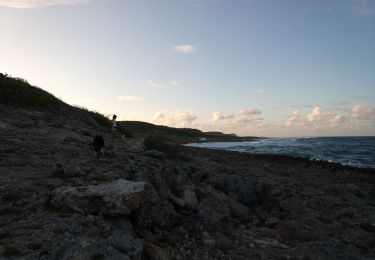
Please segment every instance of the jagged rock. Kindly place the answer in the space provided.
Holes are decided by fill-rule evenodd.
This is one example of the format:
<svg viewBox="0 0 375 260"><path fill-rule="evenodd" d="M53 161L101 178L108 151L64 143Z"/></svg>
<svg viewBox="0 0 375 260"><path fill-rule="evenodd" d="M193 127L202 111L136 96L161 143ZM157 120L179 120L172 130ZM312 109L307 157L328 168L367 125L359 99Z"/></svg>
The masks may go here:
<svg viewBox="0 0 375 260"><path fill-rule="evenodd" d="M182 199L179 198L172 195L169 198L169 199L171 202L179 207L184 207L186 206L186 202Z"/></svg>
<svg viewBox="0 0 375 260"><path fill-rule="evenodd" d="M70 164L65 166L64 167L64 175L65 175L69 177L75 177L84 175L84 173L79 165Z"/></svg>
<svg viewBox="0 0 375 260"><path fill-rule="evenodd" d="M160 158L164 157L164 153L156 150L148 150L144 152L144 155L155 158Z"/></svg>
<svg viewBox="0 0 375 260"><path fill-rule="evenodd" d="M142 138L128 138L124 137L125 149L127 152L138 153L142 152L145 150L144 143L144 139Z"/></svg>
<svg viewBox="0 0 375 260"><path fill-rule="evenodd" d="M163 249L157 246L150 244L146 244L144 249L145 253L149 258L149 259L154 260L168 260L170 259L166 251Z"/></svg>
<svg viewBox="0 0 375 260"><path fill-rule="evenodd" d="M127 233L122 232L118 230L116 230L108 237L108 241L113 247L121 252L126 252L126 254L134 260L138 260L141 259L142 254L143 250L143 240L139 239L135 239L130 235Z"/></svg>
<svg viewBox="0 0 375 260"><path fill-rule="evenodd" d="M189 185L185 187L184 192L184 201L188 207L195 208L197 206L198 202L198 200L194 191L194 187L195 186Z"/></svg>
<svg viewBox="0 0 375 260"><path fill-rule="evenodd" d="M257 201L256 189L255 185L251 182L237 175L214 175L209 178L209 182L217 189L227 194L235 194L238 196L238 200L242 203L247 206L253 206Z"/></svg>
<svg viewBox="0 0 375 260"><path fill-rule="evenodd" d="M210 247L214 246L216 243L216 241L212 239L203 239L203 245Z"/></svg>
<svg viewBox="0 0 375 260"><path fill-rule="evenodd" d="M128 256L126 251L121 252L121 249L118 250L114 248L110 241L103 239L98 241L85 237L75 243L70 241L58 249L54 250L47 255L39 259L49 259L73 260L88 259L105 259L124 260L128 260L133 259Z"/></svg>
<svg viewBox="0 0 375 260"><path fill-rule="evenodd" d="M130 215L133 210L139 208L142 204L146 183L142 182L132 182L121 179L108 183L98 185L94 185L79 187L63 186L53 191L51 197L51 204L58 208L64 207L82 213L103 213L109 215Z"/></svg>
<svg viewBox="0 0 375 260"><path fill-rule="evenodd" d="M284 249L289 248L289 246L282 243L274 239L268 238L265 238L261 239L254 239L253 242L260 245L265 246L284 248Z"/></svg>
<svg viewBox="0 0 375 260"><path fill-rule="evenodd" d="M278 218L274 217L269 217L271 218L267 218L264 225L269 228L273 228L274 227L278 224L280 220Z"/></svg>

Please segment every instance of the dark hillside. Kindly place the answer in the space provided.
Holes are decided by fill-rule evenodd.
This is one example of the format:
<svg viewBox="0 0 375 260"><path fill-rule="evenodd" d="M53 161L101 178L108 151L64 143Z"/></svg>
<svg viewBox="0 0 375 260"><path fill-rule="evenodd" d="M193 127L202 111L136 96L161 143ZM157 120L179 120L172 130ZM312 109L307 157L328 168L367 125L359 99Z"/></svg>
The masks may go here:
<svg viewBox="0 0 375 260"><path fill-rule="evenodd" d="M0 73L0 103L16 107L36 110L43 111L55 111L64 107L66 108L68 106L66 104L51 94L37 87L30 85L26 80L18 78L13 78L5 74Z"/></svg>
<svg viewBox="0 0 375 260"><path fill-rule="evenodd" d="M88 122L93 120L98 124L105 127L109 127L109 120L103 115L97 112L86 110L88 109L71 106L42 89L31 85L25 79L10 77L9 75L0 73L0 103L9 107L27 109L25 110L30 110L46 112L51 112L58 116L62 116L71 117Z"/></svg>
<svg viewBox="0 0 375 260"><path fill-rule="evenodd" d="M133 137L146 138L151 137L155 137L172 142L179 143L189 143L193 142L206 141L210 142L215 141L239 141L252 140L258 137L239 137L235 135L231 134L226 134L219 132L203 132L199 130L195 129L187 128L176 128L164 126L156 125L148 123L137 121L123 121L119 123L119 127L123 129L123 131Z"/></svg>

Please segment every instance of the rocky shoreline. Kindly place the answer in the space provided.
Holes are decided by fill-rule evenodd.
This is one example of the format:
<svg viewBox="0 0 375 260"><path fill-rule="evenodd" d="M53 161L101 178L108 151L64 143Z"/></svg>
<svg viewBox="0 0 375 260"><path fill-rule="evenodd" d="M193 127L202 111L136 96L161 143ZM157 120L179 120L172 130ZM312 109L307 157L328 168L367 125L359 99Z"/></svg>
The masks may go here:
<svg viewBox="0 0 375 260"><path fill-rule="evenodd" d="M257 155L179 146L159 145L145 150L141 139L116 140L112 144L108 131L86 117L66 114L62 115L18 109L0 106L0 259L355 259L375 259L375 170L349 167L328 163L275 155ZM91 143L95 134L103 134L106 142L103 160L97 161Z"/></svg>

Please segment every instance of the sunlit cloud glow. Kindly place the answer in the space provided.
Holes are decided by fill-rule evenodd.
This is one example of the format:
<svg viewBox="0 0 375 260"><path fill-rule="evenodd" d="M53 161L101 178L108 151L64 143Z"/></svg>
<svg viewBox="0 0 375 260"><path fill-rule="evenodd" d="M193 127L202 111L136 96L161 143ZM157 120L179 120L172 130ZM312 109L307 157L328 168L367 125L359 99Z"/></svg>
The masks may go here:
<svg viewBox="0 0 375 260"><path fill-rule="evenodd" d="M0 0L0 6L8 7L13 8L36 8L52 6L59 5L67 5L71 6L83 4L87 4L91 2L91 0Z"/></svg>
<svg viewBox="0 0 375 260"><path fill-rule="evenodd" d="M185 54L191 54L197 51L197 48L192 45L188 44L187 45L183 45L175 46L173 49L177 52Z"/></svg>
<svg viewBox="0 0 375 260"><path fill-rule="evenodd" d="M135 102L139 102L143 101L143 98L142 97L130 96L118 96L116 99L120 101L126 101Z"/></svg>

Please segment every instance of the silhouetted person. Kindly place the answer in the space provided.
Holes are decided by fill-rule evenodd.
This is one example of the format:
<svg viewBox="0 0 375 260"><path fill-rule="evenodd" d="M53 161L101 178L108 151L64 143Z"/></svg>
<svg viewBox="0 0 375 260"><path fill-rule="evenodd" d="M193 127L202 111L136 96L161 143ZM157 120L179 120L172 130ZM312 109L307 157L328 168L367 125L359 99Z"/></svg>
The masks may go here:
<svg viewBox="0 0 375 260"><path fill-rule="evenodd" d="M94 137L93 141L94 149L97 154L98 161L99 159L100 161L100 158L102 154L102 149L104 146L104 140L103 136L99 135L98 135Z"/></svg>
<svg viewBox="0 0 375 260"><path fill-rule="evenodd" d="M113 115L113 117L111 123L112 140L113 141L117 136L117 125L116 121L117 115Z"/></svg>

